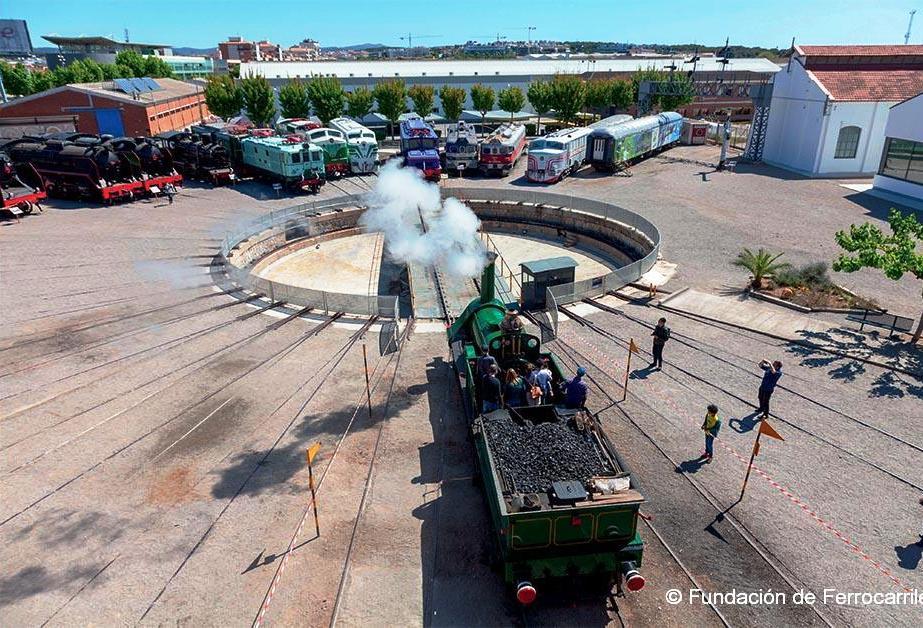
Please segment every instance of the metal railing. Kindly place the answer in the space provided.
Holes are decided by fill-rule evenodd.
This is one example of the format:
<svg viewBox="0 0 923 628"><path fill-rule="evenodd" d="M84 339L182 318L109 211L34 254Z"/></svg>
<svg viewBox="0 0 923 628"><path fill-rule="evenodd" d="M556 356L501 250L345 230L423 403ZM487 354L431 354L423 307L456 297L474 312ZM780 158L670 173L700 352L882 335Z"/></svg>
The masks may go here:
<svg viewBox="0 0 923 628"><path fill-rule="evenodd" d="M248 221L226 235L222 247L227 275L231 283L248 291L264 295L273 302L278 301L301 307L311 307L326 313L339 312L368 316L376 315L387 318L399 318L399 297L395 295L368 295L331 292L276 282L251 273L253 263L257 261L288 243L287 235L293 233L304 234L300 237L310 237L321 234L314 228L313 219L329 210L358 207L353 198L341 199L332 201L305 203L281 210L274 210L253 220ZM232 253L245 242L247 247L240 251L242 265L238 266L231 262Z"/></svg>
<svg viewBox="0 0 923 628"><path fill-rule="evenodd" d="M602 276L551 287L546 294L546 308L556 314L556 304L564 305L587 298L597 297L636 281L656 263L660 252L661 236L659 229L651 222L639 214L615 205L596 200L554 193L525 190L513 190L486 188L452 188L443 189L443 195L450 195L474 204L478 202L506 203L511 205L541 208L561 208L595 215L633 229L647 241L643 257ZM575 216L561 216L564 222L575 222Z"/></svg>

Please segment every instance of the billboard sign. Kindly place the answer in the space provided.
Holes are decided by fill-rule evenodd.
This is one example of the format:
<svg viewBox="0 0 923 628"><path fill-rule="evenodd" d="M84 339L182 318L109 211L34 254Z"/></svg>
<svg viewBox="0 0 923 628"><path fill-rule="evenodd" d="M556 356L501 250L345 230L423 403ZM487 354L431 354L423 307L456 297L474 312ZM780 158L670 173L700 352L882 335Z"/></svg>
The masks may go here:
<svg viewBox="0 0 923 628"><path fill-rule="evenodd" d="M11 19L0 19L0 55L29 55L33 54L33 49L26 22L25 20Z"/></svg>

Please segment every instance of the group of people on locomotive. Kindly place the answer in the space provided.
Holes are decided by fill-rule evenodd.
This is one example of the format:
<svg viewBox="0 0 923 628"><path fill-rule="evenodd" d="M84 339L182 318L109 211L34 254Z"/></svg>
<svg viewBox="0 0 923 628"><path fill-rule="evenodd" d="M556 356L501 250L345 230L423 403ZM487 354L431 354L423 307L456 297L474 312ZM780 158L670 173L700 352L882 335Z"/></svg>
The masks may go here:
<svg viewBox="0 0 923 628"><path fill-rule="evenodd" d="M499 327L503 334L500 353L503 365L489 351L488 345L481 346L481 354L476 363L476 374L481 403L480 408L483 415L502 408L563 404L567 409L584 409L587 396L587 386L583 380L587 369L579 367L574 378L567 380L556 377L551 367L550 358L542 357L534 363L523 358L521 339L524 324L517 310L508 309Z"/></svg>

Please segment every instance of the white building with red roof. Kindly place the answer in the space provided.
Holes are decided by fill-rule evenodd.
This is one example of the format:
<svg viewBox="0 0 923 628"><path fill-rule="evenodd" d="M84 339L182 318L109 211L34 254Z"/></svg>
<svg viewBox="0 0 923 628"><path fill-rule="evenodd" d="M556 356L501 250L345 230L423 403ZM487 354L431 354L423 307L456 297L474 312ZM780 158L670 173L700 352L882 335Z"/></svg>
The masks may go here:
<svg viewBox="0 0 923 628"><path fill-rule="evenodd" d="M808 176L831 177L873 176L879 171L889 111L896 104L923 92L923 45L872 45L868 46L796 46L788 65L775 75L767 133L763 155L764 161Z"/></svg>

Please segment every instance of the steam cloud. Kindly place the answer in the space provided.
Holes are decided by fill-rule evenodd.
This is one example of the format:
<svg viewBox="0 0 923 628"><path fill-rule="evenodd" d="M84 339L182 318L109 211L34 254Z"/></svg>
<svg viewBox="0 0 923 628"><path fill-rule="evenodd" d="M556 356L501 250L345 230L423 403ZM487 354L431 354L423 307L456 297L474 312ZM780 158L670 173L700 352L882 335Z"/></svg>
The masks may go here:
<svg viewBox="0 0 923 628"><path fill-rule="evenodd" d="M360 217L360 222L367 231L384 233L386 250L390 258L399 262L431 266L436 265L443 271L454 276L471 277L478 275L486 263L486 251L477 235L480 222L472 210L455 198L448 198L442 203L438 187L423 180L415 168L402 168L394 161L381 168L376 185L369 195L369 209ZM420 224L420 213L426 222L427 232L423 233Z"/></svg>

